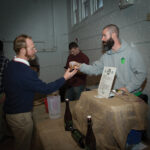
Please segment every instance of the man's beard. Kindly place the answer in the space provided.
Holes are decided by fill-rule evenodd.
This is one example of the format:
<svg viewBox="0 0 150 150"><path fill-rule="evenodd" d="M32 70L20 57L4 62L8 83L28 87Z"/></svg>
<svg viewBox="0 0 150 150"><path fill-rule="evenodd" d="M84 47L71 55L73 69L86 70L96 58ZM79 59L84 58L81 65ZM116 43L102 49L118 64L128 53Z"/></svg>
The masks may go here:
<svg viewBox="0 0 150 150"><path fill-rule="evenodd" d="M107 51L111 50L114 44L114 39L113 41L112 36L110 39L105 42L104 41L102 42L103 50Z"/></svg>
<svg viewBox="0 0 150 150"><path fill-rule="evenodd" d="M31 56L27 53L29 52L27 50L25 56L29 59L27 60L31 60L35 59L35 55Z"/></svg>

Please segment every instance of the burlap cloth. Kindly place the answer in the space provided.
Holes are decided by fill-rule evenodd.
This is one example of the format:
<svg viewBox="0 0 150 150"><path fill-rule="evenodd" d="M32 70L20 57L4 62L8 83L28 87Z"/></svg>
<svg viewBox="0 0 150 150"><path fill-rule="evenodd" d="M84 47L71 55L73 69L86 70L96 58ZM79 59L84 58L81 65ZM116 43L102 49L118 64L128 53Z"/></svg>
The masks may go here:
<svg viewBox="0 0 150 150"><path fill-rule="evenodd" d="M79 100L76 104L73 110L73 118L74 126L77 128L85 135L87 130L87 122L86 118L87 114L92 116L93 125L93 129L96 139L97 145L97 149L100 150L125 150L125 148L127 136L131 129L142 130L146 128L147 122L147 115L148 105L146 104L140 99L132 94L128 93L124 95L115 96L115 97L107 99L100 99L95 97L96 94L97 96L97 92L98 91L95 90L91 91L83 92Z"/></svg>

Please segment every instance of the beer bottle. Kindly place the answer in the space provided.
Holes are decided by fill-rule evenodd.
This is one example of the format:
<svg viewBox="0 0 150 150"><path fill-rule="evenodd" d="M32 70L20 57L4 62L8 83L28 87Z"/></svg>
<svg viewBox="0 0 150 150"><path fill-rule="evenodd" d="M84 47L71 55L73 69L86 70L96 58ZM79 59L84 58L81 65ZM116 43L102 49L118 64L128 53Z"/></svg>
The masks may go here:
<svg viewBox="0 0 150 150"><path fill-rule="evenodd" d="M92 125L92 121L91 116L87 116L87 122L88 128L87 126L87 131L85 139L85 149L88 150L96 150L96 140L93 132Z"/></svg>
<svg viewBox="0 0 150 150"><path fill-rule="evenodd" d="M73 129L71 133L71 134L73 138L78 144L81 148L85 148L84 140L85 138L83 134L77 129Z"/></svg>
<svg viewBox="0 0 150 150"><path fill-rule="evenodd" d="M70 111L69 104L69 99L67 99L65 100L66 104L66 107L64 117L65 130L68 131L72 131L73 130L73 126L72 115Z"/></svg>

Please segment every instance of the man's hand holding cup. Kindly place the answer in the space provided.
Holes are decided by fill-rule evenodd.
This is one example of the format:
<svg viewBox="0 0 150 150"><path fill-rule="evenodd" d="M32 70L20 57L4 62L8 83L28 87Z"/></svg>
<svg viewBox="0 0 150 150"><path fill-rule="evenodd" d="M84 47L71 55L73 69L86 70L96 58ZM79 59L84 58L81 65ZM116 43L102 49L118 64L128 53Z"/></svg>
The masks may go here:
<svg viewBox="0 0 150 150"><path fill-rule="evenodd" d="M69 66L70 70L75 70L73 69L79 70L81 64L75 61L71 61L70 63L69 61Z"/></svg>

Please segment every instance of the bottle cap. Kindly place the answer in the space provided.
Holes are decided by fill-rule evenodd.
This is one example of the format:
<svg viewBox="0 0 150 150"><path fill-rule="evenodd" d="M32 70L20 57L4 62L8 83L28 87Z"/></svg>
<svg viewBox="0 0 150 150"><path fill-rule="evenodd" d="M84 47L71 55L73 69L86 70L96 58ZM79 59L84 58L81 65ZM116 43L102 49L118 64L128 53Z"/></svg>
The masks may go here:
<svg viewBox="0 0 150 150"><path fill-rule="evenodd" d="M91 115L88 115L87 118L90 119L91 119Z"/></svg>

